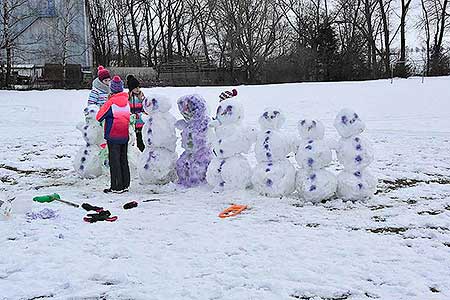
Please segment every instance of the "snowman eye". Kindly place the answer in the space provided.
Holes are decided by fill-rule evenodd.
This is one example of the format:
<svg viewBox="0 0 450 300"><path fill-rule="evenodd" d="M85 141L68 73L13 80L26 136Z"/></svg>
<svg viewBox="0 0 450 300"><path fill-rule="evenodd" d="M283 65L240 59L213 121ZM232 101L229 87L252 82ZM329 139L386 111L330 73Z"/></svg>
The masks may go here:
<svg viewBox="0 0 450 300"><path fill-rule="evenodd" d="M305 126L306 121L307 120L302 120L300 124L303 126L304 124Z"/></svg>
<svg viewBox="0 0 450 300"><path fill-rule="evenodd" d="M92 109L88 112L92 113L96 112Z"/></svg>
<svg viewBox="0 0 450 300"><path fill-rule="evenodd" d="M268 112L264 112L263 115L263 117L267 119L268 117Z"/></svg>
<svg viewBox="0 0 450 300"><path fill-rule="evenodd" d="M312 122L312 126L315 127L316 125L316 121L313 120Z"/></svg>
<svg viewBox="0 0 450 300"><path fill-rule="evenodd" d="M273 114L276 116L280 114L280 112L278 111L273 111Z"/></svg>
<svg viewBox="0 0 450 300"><path fill-rule="evenodd" d="M346 116L342 116L341 118L341 122L344 124L347 124L348 120Z"/></svg>
<svg viewBox="0 0 450 300"><path fill-rule="evenodd" d="M354 116L355 119L358 119L359 116L355 113Z"/></svg>

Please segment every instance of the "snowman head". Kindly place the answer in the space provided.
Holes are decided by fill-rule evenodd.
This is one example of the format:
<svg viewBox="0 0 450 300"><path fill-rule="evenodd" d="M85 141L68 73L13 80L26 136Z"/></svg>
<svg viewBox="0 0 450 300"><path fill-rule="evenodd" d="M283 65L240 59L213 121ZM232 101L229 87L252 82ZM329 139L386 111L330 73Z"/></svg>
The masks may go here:
<svg viewBox="0 0 450 300"><path fill-rule="evenodd" d="M362 121L357 113L350 109L342 109L335 118L334 125L341 137L346 138L362 133L365 129L365 125L363 121Z"/></svg>
<svg viewBox="0 0 450 300"><path fill-rule="evenodd" d="M205 118L208 114L208 110L206 102L200 95L195 94L183 96L177 100L177 104L178 108L184 119L188 121L192 120L196 120Z"/></svg>
<svg viewBox="0 0 450 300"><path fill-rule="evenodd" d="M262 130L271 129L280 129L284 123L285 121L285 117L281 110L277 108L266 108L263 112L259 118L259 123L261 127Z"/></svg>
<svg viewBox="0 0 450 300"><path fill-rule="evenodd" d="M151 94L145 98L142 104L143 106L143 110L148 114L152 114L157 112L162 113L168 112L170 110L171 106L170 100L166 96L155 94Z"/></svg>
<svg viewBox="0 0 450 300"><path fill-rule="evenodd" d="M222 125L227 125L237 123L242 120L244 116L244 112L242 104L239 99L235 98L231 98L220 102L218 107L216 111L216 120Z"/></svg>
<svg viewBox="0 0 450 300"><path fill-rule="evenodd" d="M298 122L298 127L299 133L301 138L306 140L307 139L312 140L319 139L323 139L324 135L324 131L325 131L323 123L317 120L307 119L303 119Z"/></svg>
<svg viewBox="0 0 450 300"><path fill-rule="evenodd" d="M96 120L96 116L99 110L99 108L97 105L91 104L86 107L83 112L84 112L85 118L87 123L88 122L94 120Z"/></svg>

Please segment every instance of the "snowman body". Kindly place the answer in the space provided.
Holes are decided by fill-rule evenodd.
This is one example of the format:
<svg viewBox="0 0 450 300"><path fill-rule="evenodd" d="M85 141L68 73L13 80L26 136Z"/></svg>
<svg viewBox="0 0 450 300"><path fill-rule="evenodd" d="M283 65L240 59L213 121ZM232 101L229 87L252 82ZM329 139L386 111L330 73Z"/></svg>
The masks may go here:
<svg viewBox="0 0 450 300"><path fill-rule="evenodd" d="M361 135L366 126L357 113L349 109L344 109L339 112L334 121L334 125L341 137L336 148L337 156L344 168L338 176L338 195L345 201L356 201L361 200L363 201L372 197L376 190L377 180L366 168L372 163L374 158L372 145L368 139Z"/></svg>
<svg viewBox="0 0 450 300"><path fill-rule="evenodd" d="M212 123L212 129L209 138L212 145L213 157L207 171L206 177L208 184L217 190L230 190L245 189L250 185L251 173L251 168L245 155L249 152L254 139L254 135L252 130L242 124L243 116L243 108L241 102L236 98L221 101L217 109L216 121Z"/></svg>
<svg viewBox="0 0 450 300"><path fill-rule="evenodd" d="M74 158L73 165L76 172L83 178L94 178L102 175L103 169L102 170L103 162L99 155L101 150L100 145L104 143L103 134L103 129L98 121L96 121L96 115L99 109L96 105L90 105L84 109L85 117L85 124L79 123L76 128L82 133L82 136L85 141L85 145L81 146Z"/></svg>
<svg viewBox="0 0 450 300"><path fill-rule="evenodd" d="M163 185L175 180L175 165L177 158L175 150L176 146L175 117L169 111L171 106L169 99L160 95L151 95L143 101L143 108L147 116L144 116L144 125L142 130L143 142L146 148L140 156L138 167L138 172L141 184L152 184Z"/></svg>
<svg viewBox="0 0 450 300"><path fill-rule="evenodd" d="M252 182L255 190L262 195L269 197L281 197L291 194L295 189L295 168L286 157L292 151L293 147L291 139L280 130L285 121L283 113L278 108L266 108L259 119L261 130L257 135L255 146L255 154L257 162L252 178Z"/></svg>
<svg viewBox="0 0 450 300"><path fill-rule="evenodd" d="M337 188L337 180L335 175L325 169L332 162L332 153L330 143L324 139L324 126L320 121L304 119L298 122L298 129L301 139L296 154L296 160L300 167L297 173L296 184L297 190L300 195L306 202L317 203L321 201L329 199L335 195Z"/></svg>

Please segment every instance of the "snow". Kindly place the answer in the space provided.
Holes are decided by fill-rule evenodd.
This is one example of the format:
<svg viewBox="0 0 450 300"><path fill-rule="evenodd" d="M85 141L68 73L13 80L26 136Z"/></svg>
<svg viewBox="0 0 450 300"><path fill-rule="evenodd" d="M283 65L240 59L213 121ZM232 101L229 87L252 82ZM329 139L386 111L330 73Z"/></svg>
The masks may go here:
<svg viewBox="0 0 450 300"><path fill-rule="evenodd" d="M107 176L91 179L80 179L72 167L72 159L84 142L75 126L82 120L89 91L44 91L14 92L0 91L0 122L2 142L0 148L0 191L15 196L12 219L0 222L0 299L213 299L450 299L450 293L450 134L450 77L436 78L397 80L392 85L386 80L362 82L314 83L237 87L245 109L245 125L256 128L259 116L265 107L279 106L286 114L285 130L297 134L297 122L304 118L323 121L327 139L339 140L333 125L334 117L344 106L356 110L367 125L364 134L374 145L374 160L368 169L379 180L378 192L373 199L354 203L336 199L315 205L305 204L294 196L279 199L260 196L253 190L215 194L205 187L154 194L150 188L139 185L137 177L133 178L130 192L122 195L103 195L102 190L110 183ZM60 203L38 204L31 201L34 196L56 192L65 200L102 206L120 218L114 223L87 224L81 221L86 212ZM143 89L146 94L153 92L166 95L173 101L171 112L180 119L175 100L185 94L198 93L205 97L211 112L216 108L222 87ZM219 219L217 214L232 203L245 204L250 207L235 218ZM46 208L54 210L57 218L28 220L24 212L39 212ZM124 211L122 205L133 200L139 201L139 207ZM329 169L336 173L343 168L335 159ZM256 165L254 151L248 157L252 167ZM159 201L142 202L156 197ZM177 153L182 151L178 140Z"/></svg>

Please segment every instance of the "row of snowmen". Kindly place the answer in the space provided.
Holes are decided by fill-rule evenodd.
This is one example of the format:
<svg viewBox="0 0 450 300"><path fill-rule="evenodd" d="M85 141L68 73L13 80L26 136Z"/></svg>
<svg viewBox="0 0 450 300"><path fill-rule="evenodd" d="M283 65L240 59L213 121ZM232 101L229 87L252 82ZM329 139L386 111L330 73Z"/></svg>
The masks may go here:
<svg viewBox="0 0 450 300"><path fill-rule="evenodd" d="M175 182L186 187L191 187L206 183L212 186L215 192L244 189L252 187L262 195L270 197L279 197L286 196L296 191L305 200L313 203L331 198L336 194L344 200L357 200L370 198L374 194L377 181L366 169L373 159L371 143L361 135L365 128L364 123L355 112L345 109L338 114L334 124L341 138L337 144L324 140L324 125L318 120L300 120L298 124L299 138L293 138L281 130L286 118L282 111L276 108L266 108L259 118L260 130L249 128L243 124L244 112L242 104L237 96L220 102L213 120L209 117L205 100L200 95L186 95L177 100L177 105L183 119L177 121L170 112L171 104L167 97L160 95L151 95L143 102L143 108L146 114L142 132L145 149L142 154L133 146L129 147L129 161L132 168L136 169L141 183L148 185L165 185ZM86 123L78 126L86 142L75 158L74 163L75 168L82 177L90 178L102 175L102 167L108 163L97 154L102 151L100 146L103 142L102 129L95 116L98 109L94 106L89 106L85 109ZM332 152L335 148L339 160L344 167L337 177L325 168L332 162ZM176 152L176 129L181 130L181 143L184 151L179 158ZM247 157L253 144L257 163L253 170L249 163ZM295 152L295 158L300 168L298 171L287 157ZM130 130L130 145L135 143L134 131Z"/></svg>

